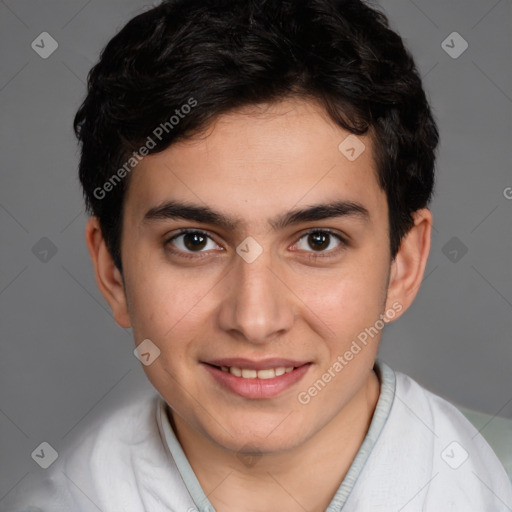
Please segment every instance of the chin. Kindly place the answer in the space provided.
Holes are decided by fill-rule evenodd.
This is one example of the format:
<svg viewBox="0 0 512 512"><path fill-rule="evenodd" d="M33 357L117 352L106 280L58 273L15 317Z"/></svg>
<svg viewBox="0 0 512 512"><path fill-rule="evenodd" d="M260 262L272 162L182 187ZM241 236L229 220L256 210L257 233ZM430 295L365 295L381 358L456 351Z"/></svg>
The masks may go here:
<svg viewBox="0 0 512 512"><path fill-rule="evenodd" d="M226 430L217 427L214 431L210 430L207 434L215 443L221 446L225 449L235 452L256 452L261 454L282 452L292 449L301 444L306 440L306 436L305 431L301 424L296 421L289 423L285 420L286 415L282 415L271 422L267 421L253 421L232 423L225 426ZM290 418L294 415L290 414Z"/></svg>

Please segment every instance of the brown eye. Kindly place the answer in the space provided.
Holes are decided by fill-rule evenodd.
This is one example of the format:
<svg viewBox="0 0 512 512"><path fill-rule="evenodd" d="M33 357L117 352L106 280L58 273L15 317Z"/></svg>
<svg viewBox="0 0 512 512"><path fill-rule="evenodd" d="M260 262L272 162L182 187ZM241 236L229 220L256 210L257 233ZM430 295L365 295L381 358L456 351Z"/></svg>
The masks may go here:
<svg viewBox="0 0 512 512"><path fill-rule="evenodd" d="M196 253L205 252L205 250L216 249L223 250L212 239L209 235L201 231L183 231L170 239L166 244L170 244L183 253Z"/></svg>
<svg viewBox="0 0 512 512"><path fill-rule="evenodd" d="M192 251L203 249L206 245L207 241L207 237L206 237L199 233L187 233L183 235L183 242L186 248Z"/></svg>
<svg viewBox="0 0 512 512"><path fill-rule="evenodd" d="M323 232L313 232L308 235L308 243L310 247L316 251L319 250L323 250L329 246L330 239L330 235Z"/></svg>
<svg viewBox="0 0 512 512"><path fill-rule="evenodd" d="M334 253L338 249L342 248L345 244L344 239L338 234L325 230L319 230L317 229L304 234L298 241L296 244L296 248L303 251L311 253Z"/></svg>

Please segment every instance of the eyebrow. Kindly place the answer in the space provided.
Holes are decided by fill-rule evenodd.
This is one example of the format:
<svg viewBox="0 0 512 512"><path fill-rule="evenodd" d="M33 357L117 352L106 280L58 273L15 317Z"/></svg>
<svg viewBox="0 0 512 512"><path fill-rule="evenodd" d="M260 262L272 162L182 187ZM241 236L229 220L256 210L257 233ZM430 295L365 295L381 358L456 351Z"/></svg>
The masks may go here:
<svg viewBox="0 0 512 512"><path fill-rule="evenodd" d="M161 205L153 207L146 212L143 218L143 223L155 221L180 219L215 225L227 230L235 230L243 223L238 217L230 217L207 206L193 204L176 201L167 201ZM289 226L302 223L346 216L360 219L366 222L371 218L369 212L362 204L350 201L337 201L329 203L313 205L305 208L290 211L268 221L273 230L283 229Z"/></svg>

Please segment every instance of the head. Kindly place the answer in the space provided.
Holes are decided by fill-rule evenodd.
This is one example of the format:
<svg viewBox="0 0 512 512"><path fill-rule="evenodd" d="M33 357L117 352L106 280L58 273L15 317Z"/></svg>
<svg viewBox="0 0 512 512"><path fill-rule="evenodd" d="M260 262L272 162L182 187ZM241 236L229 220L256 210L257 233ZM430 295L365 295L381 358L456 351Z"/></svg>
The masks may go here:
<svg viewBox="0 0 512 512"><path fill-rule="evenodd" d="M438 132L412 58L382 13L359 1L169 0L131 20L108 44L89 76L87 96L75 117L75 129L82 146L80 177L91 218L86 234L100 288L120 325L133 328L136 345L149 338L161 353L144 371L181 420L218 445L236 450L248 442L262 451L284 450L311 437L349 404L365 383L376 355L383 323L396 318L410 305L419 287L429 249L431 218L427 208L432 193ZM276 393L258 395L258 385L241 394L232 391L218 374L228 359L229 366L282 366L283 361L300 367L296 382ZM329 369L337 375L311 401L297 397ZM293 420L268 437L268 425L277 424L292 409ZM354 355L340 371L332 368L339 356L351 350Z"/></svg>

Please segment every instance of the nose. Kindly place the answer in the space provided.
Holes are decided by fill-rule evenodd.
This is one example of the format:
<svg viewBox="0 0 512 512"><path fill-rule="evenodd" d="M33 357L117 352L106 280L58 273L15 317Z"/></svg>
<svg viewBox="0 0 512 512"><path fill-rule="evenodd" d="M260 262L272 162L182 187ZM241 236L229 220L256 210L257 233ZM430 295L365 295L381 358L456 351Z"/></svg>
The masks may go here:
<svg viewBox="0 0 512 512"><path fill-rule="evenodd" d="M291 329L295 316L295 307L293 294L285 284L284 279L280 276L276 265L272 266L271 256L264 253L254 261L249 263L240 258L234 263L235 267L229 274L229 278L226 287L227 291L219 311L219 322L222 329L230 334L253 344L265 344L284 334Z"/></svg>

